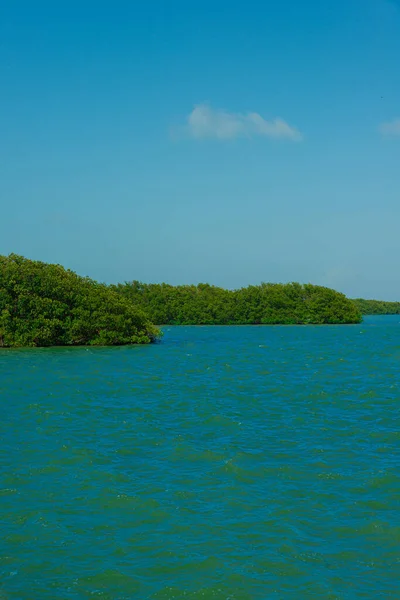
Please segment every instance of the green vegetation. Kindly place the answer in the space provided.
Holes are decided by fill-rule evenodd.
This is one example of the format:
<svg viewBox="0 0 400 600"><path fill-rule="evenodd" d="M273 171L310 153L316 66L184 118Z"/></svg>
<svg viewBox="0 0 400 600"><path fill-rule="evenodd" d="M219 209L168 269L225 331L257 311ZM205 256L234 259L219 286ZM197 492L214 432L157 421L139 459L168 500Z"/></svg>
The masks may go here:
<svg viewBox="0 0 400 600"><path fill-rule="evenodd" d="M152 322L166 325L215 324L337 324L358 323L363 319L356 305L342 294L327 288L313 285L287 284L264 284L231 291L205 284L194 286L173 286L165 284L146 284L134 282L111 286L122 296L130 300L145 311Z"/></svg>
<svg viewBox="0 0 400 600"><path fill-rule="evenodd" d="M80 276L60 266L29 260L13 254L7 257L0 255L0 347L102 345L146 344L156 341L162 333L151 323L180 325L199 324L334 324L357 323L361 321L360 302L348 300L344 295L330 289L313 285L287 284L264 284L232 291L204 284L176 287L165 284L144 284L137 282L108 286Z"/></svg>
<svg viewBox="0 0 400 600"><path fill-rule="evenodd" d="M7 347L40 346L107 345L142 344L155 341L160 331L152 325L148 318L141 310L106 286L82 277L60 266L31 261L16 255L0 256L0 346Z"/></svg>
<svg viewBox="0 0 400 600"><path fill-rule="evenodd" d="M381 315L400 314L400 302L390 302L374 300L354 299L356 300L352 300L363 315Z"/></svg>

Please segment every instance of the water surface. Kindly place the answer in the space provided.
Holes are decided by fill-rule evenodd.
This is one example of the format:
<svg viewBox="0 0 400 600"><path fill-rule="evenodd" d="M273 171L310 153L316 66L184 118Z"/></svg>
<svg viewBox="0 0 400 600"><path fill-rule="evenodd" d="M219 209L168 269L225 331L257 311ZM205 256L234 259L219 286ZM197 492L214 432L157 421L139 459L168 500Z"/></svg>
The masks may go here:
<svg viewBox="0 0 400 600"><path fill-rule="evenodd" d="M399 448L400 380L400 317L368 317L363 325L306 327L190 327L166 328L163 343L149 347L16 350L0 352L0 510L2 524L0 546L0 599L30 600L215 599L219 600L399 598L400 564L400 463Z"/></svg>

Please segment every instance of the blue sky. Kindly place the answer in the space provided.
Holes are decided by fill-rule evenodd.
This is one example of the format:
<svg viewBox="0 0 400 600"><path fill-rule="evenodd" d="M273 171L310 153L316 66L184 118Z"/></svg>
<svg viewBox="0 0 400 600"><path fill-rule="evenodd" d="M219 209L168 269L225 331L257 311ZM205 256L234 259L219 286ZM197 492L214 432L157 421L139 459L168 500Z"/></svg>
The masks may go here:
<svg viewBox="0 0 400 600"><path fill-rule="evenodd" d="M400 300L398 265L400 245L400 2L383 0L225 1L76 2L15 1L0 7L0 254L14 252L31 258L60 263L81 273L108 282L136 279L177 283L207 282L234 288L263 281L301 281L331 286L350 295Z"/></svg>

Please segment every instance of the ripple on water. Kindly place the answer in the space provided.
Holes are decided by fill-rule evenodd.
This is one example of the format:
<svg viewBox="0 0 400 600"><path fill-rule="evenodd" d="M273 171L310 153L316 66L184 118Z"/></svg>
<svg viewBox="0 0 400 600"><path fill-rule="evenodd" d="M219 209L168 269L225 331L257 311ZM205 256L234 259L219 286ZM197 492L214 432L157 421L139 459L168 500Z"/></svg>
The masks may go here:
<svg viewBox="0 0 400 600"><path fill-rule="evenodd" d="M397 320L370 318L360 327L288 327L168 328L162 344L144 348L86 349L52 349L0 353L1 392L5 400L0 422L0 506L3 524L0 545L0 599L34 600L127 599L199 599L242 600L294 598L354 599L397 598L400 569L398 500L400 496L399 453L399 382L398 369L400 324Z"/></svg>

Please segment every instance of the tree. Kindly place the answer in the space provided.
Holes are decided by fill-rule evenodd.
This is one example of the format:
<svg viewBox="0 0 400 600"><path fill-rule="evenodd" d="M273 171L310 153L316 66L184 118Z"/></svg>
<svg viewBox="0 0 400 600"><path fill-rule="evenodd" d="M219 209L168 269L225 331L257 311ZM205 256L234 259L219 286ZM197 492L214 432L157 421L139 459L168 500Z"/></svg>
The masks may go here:
<svg viewBox="0 0 400 600"><path fill-rule="evenodd" d="M12 254L8 257L0 256L0 346L5 347L38 346L105 345L142 344L153 342L159 337L160 333L143 311L105 285L96 282L88 278L80 277L73 272L60 266L29 260L17 255Z"/></svg>
<svg viewBox="0 0 400 600"><path fill-rule="evenodd" d="M136 282L121 284L112 288L125 298L129 298L135 305L143 309L154 323L178 325L217 324L221 325L236 324L331 324L359 323L362 318L358 307L342 294L328 288L312 285L264 283L258 286L251 286L234 291L224 289L206 284L174 287L166 284L144 284Z"/></svg>

